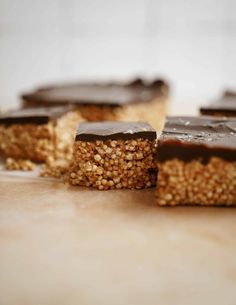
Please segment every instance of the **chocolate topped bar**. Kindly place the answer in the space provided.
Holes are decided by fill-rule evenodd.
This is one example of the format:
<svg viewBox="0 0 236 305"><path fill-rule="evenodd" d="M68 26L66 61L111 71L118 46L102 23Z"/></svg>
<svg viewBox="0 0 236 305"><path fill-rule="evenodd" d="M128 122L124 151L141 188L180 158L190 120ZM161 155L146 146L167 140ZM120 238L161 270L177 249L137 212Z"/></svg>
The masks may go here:
<svg viewBox="0 0 236 305"><path fill-rule="evenodd" d="M226 90L225 91L223 95L225 97L235 97L236 99L236 91L232 90L228 90L230 89Z"/></svg>
<svg viewBox="0 0 236 305"><path fill-rule="evenodd" d="M31 93L22 95L22 99L24 100L24 107L29 105L33 106L44 105L48 106L57 105L73 104L86 105L88 104L93 105L120 106L130 104L147 102L158 96L162 95L168 86L164 81L157 79L152 82L146 83L141 79L137 79L128 84L116 83L83 83L59 85L41 88Z"/></svg>
<svg viewBox="0 0 236 305"><path fill-rule="evenodd" d="M0 115L0 124L8 125L17 124L33 124L37 125L46 124L50 121L48 120L54 120L60 117L67 112L73 108L71 107L65 106L62 106L58 107L53 107L47 108L43 107L37 108L17 109L9 111Z"/></svg>
<svg viewBox="0 0 236 305"><path fill-rule="evenodd" d="M119 140L117 139L123 140L143 138L143 139L156 140L156 132L148 123L144 122L98 122L96 123L81 123L78 128L76 136L76 140L81 141L90 142L98 140Z"/></svg>
<svg viewBox="0 0 236 305"><path fill-rule="evenodd" d="M228 90L229 91L225 91L225 92L220 99L217 100L208 105L204 106L203 105L200 109L201 114L208 115L212 115L231 116L236 116L236 93Z"/></svg>
<svg viewBox="0 0 236 305"><path fill-rule="evenodd" d="M169 117L166 122L163 133L158 144L158 179L156 196L158 205L167 205L171 206L180 205L231 206L236 204L236 119L231 118L223 119L211 117Z"/></svg>
<svg viewBox="0 0 236 305"><path fill-rule="evenodd" d="M100 190L119 189L125 188L128 189L140 189L156 185L156 174L157 170L156 159L156 132L148 123L142 122L118 122L106 121L108 122L86 123L81 123L78 129L74 146L73 160L69 171L68 182L72 185L76 185L94 187Z"/></svg>
<svg viewBox="0 0 236 305"><path fill-rule="evenodd" d="M168 117L166 121L162 136L159 141L158 152L158 158L161 162L170 159L177 158L181 160L188 161L195 159L201 159L203 162L208 160L211 156L219 157L226 160L236 160L236 119L220 119L209 117Z"/></svg>

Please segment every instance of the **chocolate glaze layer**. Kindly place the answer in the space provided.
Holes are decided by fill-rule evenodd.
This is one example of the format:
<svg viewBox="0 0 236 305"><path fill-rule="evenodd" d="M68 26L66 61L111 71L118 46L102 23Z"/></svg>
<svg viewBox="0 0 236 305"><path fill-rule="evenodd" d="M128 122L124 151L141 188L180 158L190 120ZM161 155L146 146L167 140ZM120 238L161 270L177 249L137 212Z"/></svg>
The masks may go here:
<svg viewBox="0 0 236 305"><path fill-rule="evenodd" d="M21 96L24 102L24 106L30 105L35 107L38 105L50 106L55 105L76 104L85 105L116 106L122 106L127 104L147 102L163 94L163 92L167 91L167 85L163 80L157 79L151 82L146 82L142 79L138 78L131 82L126 84L120 83L79 83L59 85L52 86L41 88L33 92Z"/></svg>
<svg viewBox="0 0 236 305"><path fill-rule="evenodd" d="M0 115L0 124L8 125L17 124L32 124L39 125L46 124L51 120L55 120L60 117L67 112L73 109L72 108L72 107L65 106L63 107L53 107L47 108L43 107L37 108L17 109L9 111Z"/></svg>
<svg viewBox="0 0 236 305"><path fill-rule="evenodd" d="M162 162L170 159L177 158L185 161L189 161L195 159L200 159L205 162L212 157L219 157L223 159L236 161L236 119L227 119L225 118L221 119L210 117L168 117L166 121L164 129L158 144L158 160Z"/></svg>
<svg viewBox="0 0 236 305"><path fill-rule="evenodd" d="M232 116L236 116L236 92L231 91L227 90L228 91L225 91L221 98L215 101L208 105L204 106L203 105L200 109L201 114L206 115L219 115Z"/></svg>
<svg viewBox="0 0 236 305"><path fill-rule="evenodd" d="M152 140L156 140L156 132L148 123L144 122L113 122L109 121L107 122L85 123L81 123L78 128L76 136L76 140L79 141L92 142L98 140L127 140L140 138Z"/></svg>
<svg viewBox="0 0 236 305"><path fill-rule="evenodd" d="M225 91L223 95L225 97L235 97L236 99L236 91L234 90L228 90L230 89L226 90Z"/></svg>

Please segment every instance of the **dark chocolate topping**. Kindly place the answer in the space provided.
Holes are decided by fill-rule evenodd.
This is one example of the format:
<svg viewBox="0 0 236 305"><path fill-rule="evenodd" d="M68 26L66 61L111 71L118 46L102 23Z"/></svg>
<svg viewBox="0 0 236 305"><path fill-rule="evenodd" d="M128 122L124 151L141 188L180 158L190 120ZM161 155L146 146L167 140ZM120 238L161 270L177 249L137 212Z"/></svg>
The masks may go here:
<svg viewBox="0 0 236 305"><path fill-rule="evenodd" d="M53 107L47 108L43 107L37 108L17 109L9 111L0 115L0 124L8 125L15 124L47 124L50 120L54 120L60 117L67 112L72 109L72 107L64 106L60 107Z"/></svg>
<svg viewBox="0 0 236 305"><path fill-rule="evenodd" d="M163 80L155 80L150 83L145 83L142 79L138 79L128 84L116 83L82 83L62 85L57 85L49 87L41 88L31 93L22 95L23 100L27 103L33 102L50 106L50 104L58 105L71 104L78 104L85 105L90 104L97 105L118 106L122 106L128 104L142 102L147 102L162 94L162 87L168 87Z"/></svg>
<svg viewBox="0 0 236 305"><path fill-rule="evenodd" d="M236 116L236 93L235 93L231 91L226 91L221 98L215 101L208 105L204 106L203 105L200 109L200 112L203 114L217 114L217 113L228 116Z"/></svg>
<svg viewBox="0 0 236 305"><path fill-rule="evenodd" d="M224 94L222 95L225 97L235 97L236 99L236 91L232 90L225 90Z"/></svg>
<svg viewBox="0 0 236 305"><path fill-rule="evenodd" d="M152 140L156 139L156 132L148 123L144 122L111 122L107 122L85 123L81 123L78 128L76 136L76 140L90 142L98 140L116 140L120 139L125 140L141 138L146 139Z"/></svg>
<svg viewBox="0 0 236 305"><path fill-rule="evenodd" d="M214 156L229 160L236 160L236 119L219 119L211 117L168 117L161 137L159 141L158 152L158 159L161 161L176 158L187 161L199 158L205 161Z"/></svg>

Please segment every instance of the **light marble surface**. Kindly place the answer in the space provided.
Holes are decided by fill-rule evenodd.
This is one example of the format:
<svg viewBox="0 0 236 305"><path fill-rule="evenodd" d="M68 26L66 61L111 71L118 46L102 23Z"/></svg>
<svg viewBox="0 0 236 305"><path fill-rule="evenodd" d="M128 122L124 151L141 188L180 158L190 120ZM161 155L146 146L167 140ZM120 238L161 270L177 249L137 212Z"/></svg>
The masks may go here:
<svg viewBox="0 0 236 305"><path fill-rule="evenodd" d="M0 304L9 305L55 304L60 305L87 304L92 305L145 304L192 305L196 304L232 305L236 304L236 221L236 209L226 208L159 208L154 205L154 190L134 191L111 191L103 192L69 187L59 182L7 176L1 173L0 180Z"/></svg>

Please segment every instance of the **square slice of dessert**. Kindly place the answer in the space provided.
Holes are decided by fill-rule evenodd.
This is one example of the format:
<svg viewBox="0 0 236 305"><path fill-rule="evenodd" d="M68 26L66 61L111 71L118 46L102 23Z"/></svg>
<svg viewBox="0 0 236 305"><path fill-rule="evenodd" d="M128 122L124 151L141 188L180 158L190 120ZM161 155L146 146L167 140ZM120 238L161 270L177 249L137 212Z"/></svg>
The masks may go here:
<svg viewBox="0 0 236 305"><path fill-rule="evenodd" d="M72 111L72 107L64 106L59 107L42 108L33 108L12 110L0 115L0 154L4 157L25 160L31 160L37 162L43 162L51 156L56 157L70 158L72 154L74 136L77 124L81 121L79 116Z"/></svg>
<svg viewBox="0 0 236 305"><path fill-rule="evenodd" d="M236 205L236 119L222 119L210 117L168 117L163 132L158 142L158 152L157 156L159 168L156 197L159 205L209 205L213 206L226 205Z"/></svg>
<svg viewBox="0 0 236 305"><path fill-rule="evenodd" d="M81 123L78 128L74 146L74 155L69 175L69 183L72 185L89 186L101 190L129 188L130 189L139 189L154 186L156 182L156 132L148 123L142 122L99 122L95 123Z"/></svg>

